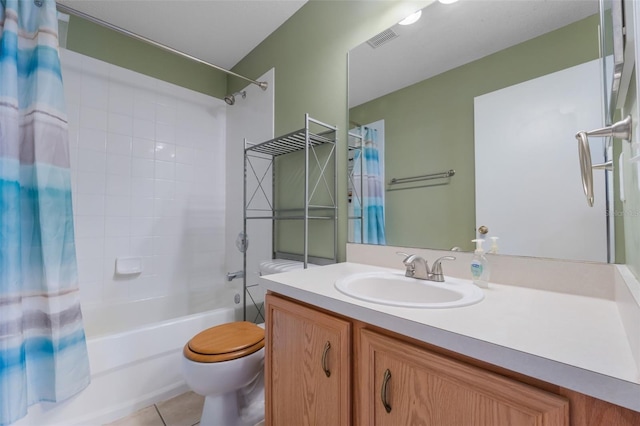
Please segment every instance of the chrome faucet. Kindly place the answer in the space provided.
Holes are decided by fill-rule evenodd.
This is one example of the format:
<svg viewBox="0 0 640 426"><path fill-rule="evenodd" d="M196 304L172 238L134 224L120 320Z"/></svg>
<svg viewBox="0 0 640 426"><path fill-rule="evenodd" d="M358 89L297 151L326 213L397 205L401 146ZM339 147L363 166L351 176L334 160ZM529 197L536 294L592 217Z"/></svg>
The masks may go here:
<svg viewBox="0 0 640 426"><path fill-rule="evenodd" d="M238 270L240 271L233 272L229 272L226 274L227 280L227 281L231 282L233 279L240 278L244 277L244 271L242 270Z"/></svg>
<svg viewBox="0 0 640 426"><path fill-rule="evenodd" d="M439 282L444 282L444 275L442 270L441 261L444 260L455 260L456 258L452 256L443 256L434 261L432 268L430 269L426 260L423 258L414 254L410 254L399 252L397 254L405 256L403 263L406 268L405 276L418 279Z"/></svg>
<svg viewBox="0 0 640 426"><path fill-rule="evenodd" d="M427 280L430 273L430 271L426 260L423 258L414 254L409 254L398 252L399 256L400 255L406 256L403 262L406 268L405 276L420 279Z"/></svg>

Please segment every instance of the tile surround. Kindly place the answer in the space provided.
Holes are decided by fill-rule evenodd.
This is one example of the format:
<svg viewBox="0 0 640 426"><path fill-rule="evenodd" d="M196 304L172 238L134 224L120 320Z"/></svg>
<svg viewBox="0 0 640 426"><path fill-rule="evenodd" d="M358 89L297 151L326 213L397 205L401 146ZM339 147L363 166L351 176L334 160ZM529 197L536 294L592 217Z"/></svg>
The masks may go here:
<svg viewBox="0 0 640 426"><path fill-rule="evenodd" d="M225 105L222 101L69 51L61 49L61 58L68 114L73 198L81 299L84 306L126 301L167 295L204 286L223 285L225 250L224 233L225 185ZM145 270L139 276L119 277L114 275L115 258L119 256L141 256ZM207 243L192 244L196 235Z"/></svg>

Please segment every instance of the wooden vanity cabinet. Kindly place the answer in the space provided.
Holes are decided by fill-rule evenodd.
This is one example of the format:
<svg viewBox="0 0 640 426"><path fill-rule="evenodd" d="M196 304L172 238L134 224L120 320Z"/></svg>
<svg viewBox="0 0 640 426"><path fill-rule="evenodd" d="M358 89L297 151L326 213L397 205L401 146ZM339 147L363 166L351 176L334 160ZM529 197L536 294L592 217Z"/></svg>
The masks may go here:
<svg viewBox="0 0 640 426"><path fill-rule="evenodd" d="M485 425L490 426L533 425L546 426L569 425L569 404L565 398L431 352L396 339L363 328L358 335L360 339L358 365L358 425Z"/></svg>
<svg viewBox="0 0 640 426"><path fill-rule="evenodd" d="M548 383L475 360L375 327L269 293L266 297L267 318L265 356L266 426L297 426L310 425L327 426L350 425L363 426L386 425L398 426L411 425L464 426L527 425L546 426L559 425L582 426L640 426L640 413ZM328 378L324 371L325 367L331 372Z"/></svg>
<svg viewBox="0 0 640 426"><path fill-rule="evenodd" d="M265 386L266 408L265 416L267 425L297 426L310 425L325 426L332 425L347 425L351 423L351 322L318 311L269 294L266 297L266 317Z"/></svg>

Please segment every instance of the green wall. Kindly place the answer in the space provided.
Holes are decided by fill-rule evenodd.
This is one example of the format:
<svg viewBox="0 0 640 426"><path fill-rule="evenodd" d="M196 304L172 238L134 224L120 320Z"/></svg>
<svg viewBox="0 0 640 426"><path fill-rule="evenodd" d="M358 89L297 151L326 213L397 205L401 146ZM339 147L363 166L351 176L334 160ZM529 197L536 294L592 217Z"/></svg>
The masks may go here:
<svg viewBox="0 0 640 426"><path fill-rule="evenodd" d="M411 176L454 169L457 174L445 185L442 180L415 186L411 189L386 190L386 207L387 243L391 245L448 249L456 245L466 250L474 250L471 241L475 236L474 97L554 72L598 58L598 16L593 16L565 27L454 69L354 108L350 112L350 120L364 124L385 119L385 165L387 178Z"/></svg>
<svg viewBox="0 0 640 426"><path fill-rule="evenodd" d="M308 113L314 118L339 128L338 166L339 188L338 198L339 214L339 227L338 256L341 261L345 259L347 226L346 185L347 73L347 51L397 22L412 12L423 7L433 1L406 2L392 1L333 1L311 0L239 63L233 70L251 78L256 78L275 66L275 133L280 135L302 128L304 124L304 114ZM302 172L300 166L301 156L294 156L278 163L279 171L276 177L276 197L279 208L292 203L295 196L301 202L299 188ZM330 256L333 240L329 222L313 222L310 227L310 255ZM300 253L302 246L301 223L286 222L281 224L276 236L279 250ZM233 91L241 87L241 83L230 81L229 90Z"/></svg>
<svg viewBox="0 0 640 426"><path fill-rule="evenodd" d="M68 28L66 48L73 51L162 80L199 92L222 99L227 93L227 74L145 43L108 29L78 17L71 16Z"/></svg>

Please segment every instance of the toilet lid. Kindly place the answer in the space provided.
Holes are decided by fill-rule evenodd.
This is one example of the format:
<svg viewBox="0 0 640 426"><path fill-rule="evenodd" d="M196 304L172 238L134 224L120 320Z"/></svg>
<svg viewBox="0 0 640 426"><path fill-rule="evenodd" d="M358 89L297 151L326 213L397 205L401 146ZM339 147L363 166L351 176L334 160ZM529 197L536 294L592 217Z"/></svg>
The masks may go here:
<svg viewBox="0 0 640 426"><path fill-rule="evenodd" d="M244 321L224 324L207 329L199 333L190 340L185 347L184 353L187 358L200 362L217 362L235 359L254 353L264 347L264 329L252 323Z"/></svg>

